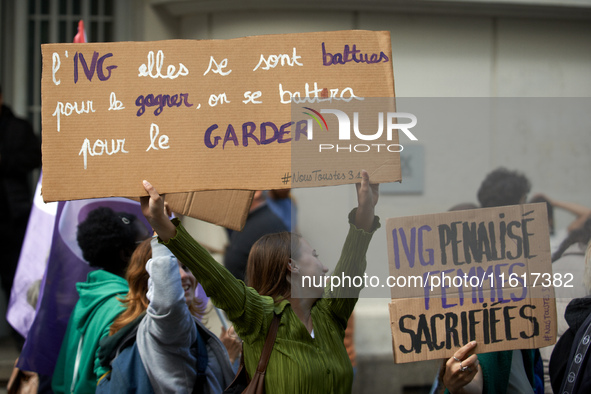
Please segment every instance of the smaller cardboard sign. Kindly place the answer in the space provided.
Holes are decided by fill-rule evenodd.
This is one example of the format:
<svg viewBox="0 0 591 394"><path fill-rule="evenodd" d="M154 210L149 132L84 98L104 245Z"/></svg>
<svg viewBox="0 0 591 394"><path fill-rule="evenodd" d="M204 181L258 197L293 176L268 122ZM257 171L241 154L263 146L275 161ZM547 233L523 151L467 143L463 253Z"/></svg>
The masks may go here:
<svg viewBox="0 0 591 394"><path fill-rule="evenodd" d="M244 227L253 198L254 192L246 190L221 190L219 191L209 191L168 194L165 198L173 212L205 221L225 227L233 230L240 231Z"/></svg>
<svg viewBox="0 0 591 394"><path fill-rule="evenodd" d="M477 341L476 353L516 349L539 348L554 344L556 339L556 308L554 296L554 285L563 286L569 278L556 278L552 274L546 204L528 204L391 219L387 220L388 251L390 274L399 286L391 286L392 299L390 313L395 363L401 363L450 357L462 346L473 340Z"/></svg>
<svg viewBox="0 0 591 394"><path fill-rule="evenodd" d="M222 190L218 191L209 191L165 194L165 200L173 213L181 215L187 216L238 231L241 231L245 224L251 205L254 194L254 191L242 190ZM140 201L139 197L133 197L131 200Z"/></svg>

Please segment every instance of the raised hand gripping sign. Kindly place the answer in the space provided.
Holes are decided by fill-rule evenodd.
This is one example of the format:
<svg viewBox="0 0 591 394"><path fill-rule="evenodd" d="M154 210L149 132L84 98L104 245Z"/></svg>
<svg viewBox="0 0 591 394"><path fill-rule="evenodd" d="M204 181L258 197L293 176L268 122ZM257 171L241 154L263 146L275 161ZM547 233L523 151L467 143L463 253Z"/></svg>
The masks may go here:
<svg viewBox="0 0 591 394"><path fill-rule="evenodd" d="M174 40L170 41L43 45L43 198L47 201L115 196L136 197L145 194L140 181L147 178L163 193L232 189L252 190L333 185L358 182L356 175L362 168L369 171L373 182L400 181L398 130L411 127L417 120L409 114L410 123L394 113L394 85L389 32L342 31L249 37L229 40ZM369 98L386 98L385 110L365 116L372 125L364 128L360 106L367 105Z"/></svg>

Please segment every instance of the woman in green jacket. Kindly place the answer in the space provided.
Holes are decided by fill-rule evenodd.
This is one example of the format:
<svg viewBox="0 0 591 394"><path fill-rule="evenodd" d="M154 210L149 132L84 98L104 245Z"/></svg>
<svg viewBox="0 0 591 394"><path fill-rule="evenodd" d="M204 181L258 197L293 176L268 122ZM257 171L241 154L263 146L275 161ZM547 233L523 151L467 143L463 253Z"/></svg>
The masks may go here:
<svg viewBox="0 0 591 394"><path fill-rule="evenodd" d="M275 313L281 316L276 340L265 375L265 388L268 393L351 393L353 372L343 341L346 325L358 298L360 287L325 289L327 268L319 261L316 252L308 242L299 236L288 233L270 234L260 239L251 250L247 267L247 281L251 287L236 279L210 256L208 252L192 238L178 221L169 221L164 212L164 200L149 182L144 181L144 186L150 197L142 197L142 210L161 240L193 273L215 305L226 311L243 343L245 366L251 378L256 368L271 321ZM379 219L373 214L378 198L378 185L370 185L368 172L362 171L362 183L357 185L358 207L349 214L350 228L334 276L362 277L366 266L365 255L373 233L379 226Z"/></svg>

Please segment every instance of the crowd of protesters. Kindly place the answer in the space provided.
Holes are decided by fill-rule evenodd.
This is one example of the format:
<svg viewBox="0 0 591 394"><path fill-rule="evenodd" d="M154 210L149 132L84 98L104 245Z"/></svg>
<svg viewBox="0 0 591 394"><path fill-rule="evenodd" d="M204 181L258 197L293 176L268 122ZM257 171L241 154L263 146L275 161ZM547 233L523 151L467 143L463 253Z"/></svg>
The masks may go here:
<svg viewBox="0 0 591 394"><path fill-rule="evenodd" d="M77 227L77 242L85 261L93 268L85 281L75 284L79 298L70 315L53 373L36 375L38 392L72 393L144 392L223 393L232 382L240 365L251 379L255 377L263 349L271 332L275 335L263 382L266 393L351 393L354 376L352 362L344 342L345 334L359 294L344 294L341 289L301 288L301 276L322 277L329 271L320 261L312 242L290 231L271 231L258 235L248 250L244 274L237 278L194 239L190 236L179 219L170 220L165 200L148 181L142 183L149 196L141 198L141 210L151 229L133 214L102 207L90 211ZM571 357L583 343L582 335L591 331L591 302L586 297L591 291L590 241L591 237L591 211L580 205L553 200L544 195L536 195L529 202L546 202L548 209L550 235L557 239L553 248L553 272L575 272L577 282L571 291L556 293L559 341L555 347L503 351L477 354L478 343L473 341L460 348L448 359L443 359L434 390L456 393L528 393L571 392L588 392L591 374L586 374L586 357L573 379ZM381 225L374 212L379 193L378 184L371 184L368 173L363 170L361 183L356 185L358 206L348 214L349 230L335 272L362 276L366 268L365 254L373 234ZM499 168L486 176L477 193L478 204L460 204L451 210L472 209L524 204L531 187L529 180L520 172ZM214 306L225 312L234 327L220 338L213 334L202 321L207 304L195 294L199 282ZM563 231L554 228L553 208L563 209L573 214L573 222ZM15 393L29 378L29 372L21 371L10 388Z"/></svg>

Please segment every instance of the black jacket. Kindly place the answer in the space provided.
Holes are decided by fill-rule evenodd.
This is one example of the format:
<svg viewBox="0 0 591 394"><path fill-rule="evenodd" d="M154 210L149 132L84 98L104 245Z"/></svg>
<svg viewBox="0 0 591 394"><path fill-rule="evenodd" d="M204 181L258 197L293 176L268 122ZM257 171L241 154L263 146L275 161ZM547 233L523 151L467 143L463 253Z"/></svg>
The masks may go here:
<svg viewBox="0 0 591 394"><path fill-rule="evenodd" d="M555 393L559 393L570 361L574 359L574 354L579 344L579 340L576 340L578 334L582 335L587 327L584 323L591 312L591 297L587 297L574 299L569 303L565 312L565 318L570 328L562 335L555 346L550 359L549 370L551 380L552 388ZM587 393L591 392L591 363L589 362L590 354L588 351L583 359L582 358L578 377L572 393Z"/></svg>
<svg viewBox="0 0 591 394"><path fill-rule="evenodd" d="M3 205L7 205L13 219L27 219L30 209L32 196L28 173L41 165L41 149L39 140L34 133L31 124L25 120L17 118L8 107L3 105L0 112L0 199Z"/></svg>

